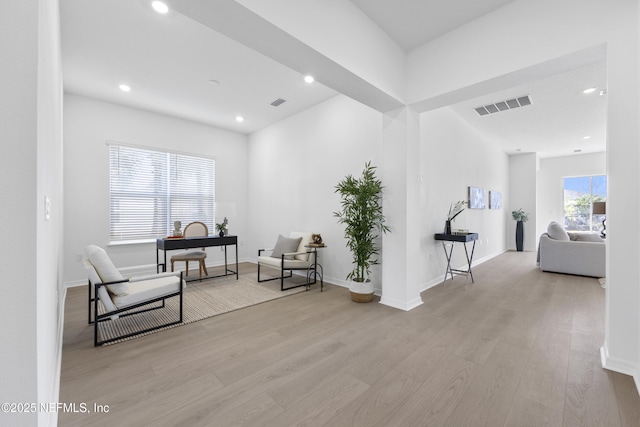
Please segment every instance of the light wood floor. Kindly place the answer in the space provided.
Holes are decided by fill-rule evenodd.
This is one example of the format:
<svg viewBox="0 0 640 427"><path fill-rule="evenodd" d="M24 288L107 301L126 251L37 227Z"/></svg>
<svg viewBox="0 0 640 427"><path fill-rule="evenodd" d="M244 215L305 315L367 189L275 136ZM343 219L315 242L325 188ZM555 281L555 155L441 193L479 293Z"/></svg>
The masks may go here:
<svg viewBox="0 0 640 427"><path fill-rule="evenodd" d="M377 303L359 304L350 302L347 289L331 285L281 299L112 346L93 348L91 330L86 324L85 288L70 289L67 296L60 401L110 406L108 414L59 414L59 425L173 426L177 425L340 426L640 426L640 400L632 378L601 369L599 349L603 342L604 292L596 279L540 272L535 266L535 253L509 252L474 268L476 283L465 291L463 276L446 286L437 286L421 294L424 304L407 313Z"/></svg>

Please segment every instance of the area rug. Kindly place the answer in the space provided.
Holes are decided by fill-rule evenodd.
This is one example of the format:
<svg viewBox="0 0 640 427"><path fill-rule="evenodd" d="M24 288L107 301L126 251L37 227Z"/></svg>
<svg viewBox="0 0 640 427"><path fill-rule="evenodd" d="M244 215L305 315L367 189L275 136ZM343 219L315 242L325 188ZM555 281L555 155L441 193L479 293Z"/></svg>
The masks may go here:
<svg viewBox="0 0 640 427"><path fill-rule="evenodd" d="M280 280L258 283L256 273L240 274L237 281L235 275L192 282L188 283L183 295L183 322L178 324L104 344L110 345L140 337L226 313L305 291L306 286L280 291ZM99 323L99 329L100 339L108 339L141 330L172 321L177 320L179 298L175 297L166 301L166 306L163 308ZM284 285L291 286L290 282Z"/></svg>

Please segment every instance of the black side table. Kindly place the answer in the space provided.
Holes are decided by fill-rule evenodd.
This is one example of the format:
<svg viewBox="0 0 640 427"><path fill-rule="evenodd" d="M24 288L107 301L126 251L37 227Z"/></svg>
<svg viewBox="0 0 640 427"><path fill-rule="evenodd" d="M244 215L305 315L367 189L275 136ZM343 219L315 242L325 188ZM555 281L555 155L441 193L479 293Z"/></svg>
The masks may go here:
<svg viewBox="0 0 640 427"><path fill-rule="evenodd" d="M443 248L447 259L447 269L444 278L443 285L444 285L450 273L452 282L455 274L463 275L467 276L465 284L465 290L467 287L469 276L471 277L472 283L476 283L474 281L472 270L472 262L475 249L475 244L478 237L478 233L469 233L464 235L438 233L434 235L435 240L439 240L442 241ZM460 242L463 243L468 266L467 270L459 270L451 267L451 261L453 249L456 242ZM470 256L467 247L467 242L473 242L472 250ZM447 252L446 241L451 242L451 249Z"/></svg>
<svg viewBox="0 0 640 427"><path fill-rule="evenodd" d="M307 274L307 283L310 284L310 278L312 273L314 276L314 281L311 283L316 283L318 275L320 276L321 288L321 293L323 290L323 269L322 265L318 263L318 254L317 250L322 248L326 248L326 244L316 244L313 243L305 246L305 248L311 249L314 257L314 261L313 265L309 267ZM317 269L320 268L320 271ZM309 288L309 286L306 287Z"/></svg>

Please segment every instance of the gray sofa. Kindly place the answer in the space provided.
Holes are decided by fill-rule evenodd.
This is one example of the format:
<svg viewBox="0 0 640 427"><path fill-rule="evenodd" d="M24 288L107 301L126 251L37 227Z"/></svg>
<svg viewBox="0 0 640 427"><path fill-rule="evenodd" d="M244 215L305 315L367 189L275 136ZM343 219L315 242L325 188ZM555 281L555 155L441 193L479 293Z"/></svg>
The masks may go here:
<svg viewBox="0 0 640 427"><path fill-rule="evenodd" d="M605 259L606 243L595 233L578 233L569 235L558 222L552 222L545 233L540 236L538 252L539 268L544 271L604 278L605 276Z"/></svg>

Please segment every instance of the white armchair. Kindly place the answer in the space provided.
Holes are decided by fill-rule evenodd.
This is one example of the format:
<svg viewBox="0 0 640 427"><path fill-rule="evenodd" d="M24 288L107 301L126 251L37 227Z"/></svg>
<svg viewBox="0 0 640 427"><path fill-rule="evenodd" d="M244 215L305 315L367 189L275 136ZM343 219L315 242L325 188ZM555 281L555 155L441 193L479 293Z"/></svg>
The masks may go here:
<svg viewBox="0 0 640 427"><path fill-rule="evenodd" d="M182 323L183 319L183 289L185 285L182 279L182 273L163 273L145 277L131 278L124 278L114 265L104 250L97 246L91 245L86 248L85 266L89 274L88 288L88 316L89 324L94 324L94 346L141 334L175 324ZM178 311L176 320L141 330L135 331L100 341L98 323L106 321L114 321L121 317L135 315L165 307L165 300L175 297L179 299ZM153 304L162 301L161 305Z"/></svg>
<svg viewBox="0 0 640 427"><path fill-rule="evenodd" d="M280 280L281 288L282 291L302 286L308 286L316 283L316 274L313 275L313 281L311 281L311 273L316 263L315 256L315 252L306 247L313 242L311 232L291 232L288 238L279 234L275 247L268 249L259 249L258 254L258 282L263 282L271 280ZM293 270L306 270L307 279L305 283L284 288L284 279L292 277ZM278 276L266 279L261 279L261 268L268 267L278 270ZM270 251L270 255L262 254ZM288 275L284 272L288 271Z"/></svg>

